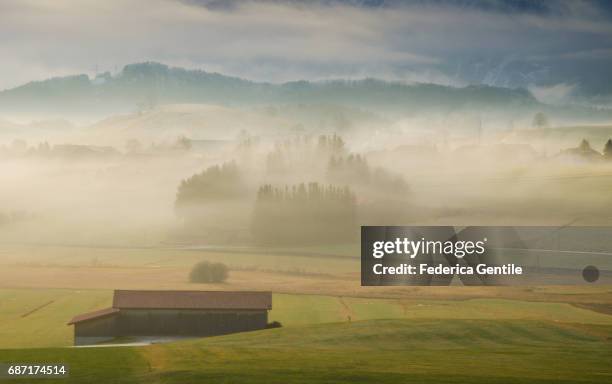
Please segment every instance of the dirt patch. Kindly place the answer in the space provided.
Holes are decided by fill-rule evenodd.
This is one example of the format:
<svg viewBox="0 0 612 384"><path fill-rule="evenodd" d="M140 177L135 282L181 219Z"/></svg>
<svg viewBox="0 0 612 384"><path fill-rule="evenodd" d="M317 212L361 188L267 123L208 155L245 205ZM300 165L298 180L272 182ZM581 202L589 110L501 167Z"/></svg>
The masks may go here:
<svg viewBox="0 0 612 384"><path fill-rule="evenodd" d="M346 303L343 297L338 298L342 306L342 313L343 317L347 319L349 321L351 321L351 319L355 318L354 313L350 306Z"/></svg>
<svg viewBox="0 0 612 384"><path fill-rule="evenodd" d="M151 345L144 348L140 348L139 350L142 354L144 358L147 362L149 372L154 372L163 371L169 369L169 361L166 349L159 345Z"/></svg>
<svg viewBox="0 0 612 384"><path fill-rule="evenodd" d="M612 315L612 304L602 303L573 303L574 306L583 309L585 309L604 314L611 315Z"/></svg>
<svg viewBox="0 0 612 384"><path fill-rule="evenodd" d="M42 308L46 307L54 302L54 300L52 300L50 301L45 303L25 313L21 315L21 318L24 318L42 309Z"/></svg>

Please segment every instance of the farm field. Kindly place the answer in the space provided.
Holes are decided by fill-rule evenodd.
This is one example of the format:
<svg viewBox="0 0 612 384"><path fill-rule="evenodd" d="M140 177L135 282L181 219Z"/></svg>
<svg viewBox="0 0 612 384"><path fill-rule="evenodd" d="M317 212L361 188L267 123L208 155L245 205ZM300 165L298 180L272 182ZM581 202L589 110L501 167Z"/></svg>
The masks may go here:
<svg viewBox="0 0 612 384"><path fill-rule="evenodd" d="M437 299L498 298L535 301L610 304L612 300L612 291L609 286L597 284L590 286L495 287L361 287L359 279L360 257L332 257L324 254L324 249L317 249L307 252L303 249L284 252L277 250L273 253L246 251L236 252L232 251L162 248L132 248L108 247L9 245L3 244L0 248L0 288L99 290L126 289L190 289L213 290L263 290L291 294L307 294L358 297ZM193 284L188 281L189 271L194 264L203 260L225 263L231 270L228 280L222 284ZM336 254L339 250L328 251Z"/></svg>
<svg viewBox="0 0 612 384"><path fill-rule="evenodd" d="M315 295L273 294L273 309L269 315L270 321L279 321L288 328L317 324L379 319L422 319L532 320L560 323L612 326L612 316L564 303L533 302L501 299L433 300L415 298L411 299L384 299ZM72 345L72 327L65 325L74 315L110 306L112 301L112 290L24 289L0 289L0 348L64 347Z"/></svg>
<svg viewBox="0 0 612 384"><path fill-rule="evenodd" d="M10 264L28 266L85 267L121 267L160 268L189 267L202 259L213 261L221 261L234 268L280 271L293 271L338 273L359 271L359 248L354 245L322 247L278 248L273 249L233 247L219 248L177 247L127 247L87 246L33 245L0 244L0 261L4 264Z"/></svg>
<svg viewBox="0 0 612 384"><path fill-rule="evenodd" d="M612 350L609 339L612 334L612 326L576 325L537 321L515 320L376 320L291 327L188 341L139 347L70 348L0 350L0 361L54 361L69 364L72 372L69 379L45 382L130 383L190 383L213 382L267 383L297 382L302 383L395 383L399 382L508 383L599 383L612 381Z"/></svg>
<svg viewBox="0 0 612 384"><path fill-rule="evenodd" d="M520 287L359 287L357 257L325 257L322 250L291 250L277 253L191 249L63 247L6 245L1 248L0 289L0 362L62 362L71 365L71 377L59 382L116 383L189 383L212 382L269 383L279 382L328 383L404 382L515 383L612 382L612 370L609 365L612 354L612 288L608 285ZM269 321L281 321L283 328L158 345L132 347L72 348L72 327L65 325L72 316L111 305L113 289L269 290L273 291L273 309L269 315ZM221 261L231 266L229 280L222 284L191 284L186 279L191 266L200 260Z"/></svg>

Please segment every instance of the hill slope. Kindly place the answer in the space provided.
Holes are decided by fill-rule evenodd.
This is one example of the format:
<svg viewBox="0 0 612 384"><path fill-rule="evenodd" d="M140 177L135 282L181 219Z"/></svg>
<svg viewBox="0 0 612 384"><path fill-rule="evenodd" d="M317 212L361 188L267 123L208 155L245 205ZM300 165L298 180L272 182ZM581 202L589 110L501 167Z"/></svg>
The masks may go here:
<svg viewBox="0 0 612 384"><path fill-rule="evenodd" d="M93 79L84 74L29 83L22 86L0 92L0 112L13 112L98 113L115 113L162 104L197 103L232 105L257 105L281 103L329 103L407 113L420 112L424 110L449 111L467 108L492 108L496 109L519 108L543 108L541 104L526 90L484 86L471 86L460 88L431 84L407 84L370 79L349 81L341 80L322 82L297 81L280 84L260 83L204 71L173 68L157 63L140 63L125 66L121 72L115 75L104 73Z"/></svg>
<svg viewBox="0 0 612 384"><path fill-rule="evenodd" d="M70 378L61 382L177 383L225 382L230 383L382 383L412 382L431 383L445 382L464 383L557 383L610 381L612 369L609 364L612 353L609 337L612 333L610 326L566 324L533 321L443 320L375 320L359 322L327 324L262 331L145 347L44 349L0 351L0 361L16 361L64 362L70 364L72 371Z"/></svg>

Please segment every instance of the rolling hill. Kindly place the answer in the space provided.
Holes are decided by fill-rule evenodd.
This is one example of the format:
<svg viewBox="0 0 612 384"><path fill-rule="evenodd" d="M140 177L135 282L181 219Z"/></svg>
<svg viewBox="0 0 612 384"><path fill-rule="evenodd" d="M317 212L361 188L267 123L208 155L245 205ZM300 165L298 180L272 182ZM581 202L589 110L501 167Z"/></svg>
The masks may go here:
<svg viewBox="0 0 612 384"><path fill-rule="evenodd" d="M44 349L0 350L0 360L18 362L39 361L69 364L71 372L68 379L47 382L130 383L198 383L204 382L233 383L366 383L370 382L385 383L412 382L427 383L451 382L456 383L585 383L610 381L612 370L609 364L612 353L609 338L611 330L609 326L593 326L517 320L454 320L376 320L346 323L336 323L277 329L141 347L66 348Z"/></svg>
<svg viewBox="0 0 612 384"><path fill-rule="evenodd" d="M191 103L233 106L281 104L320 103L334 104L404 114L411 114L431 111L447 113L463 109L494 110L499 112L512 110L529 111L549 108L538 102L527 90L485 86L467 86L461 88L432 84L390 82L373 79L351 80L333 80L321 82L297 81L280 84L256 82L204 71L169 67L160 63L148 62L127 65L118 74L102 73L92 79L83 74L33 82L0 92L0 113L60 114L101 114L105 115L148 108L160 104L172 104Z"/></svg>

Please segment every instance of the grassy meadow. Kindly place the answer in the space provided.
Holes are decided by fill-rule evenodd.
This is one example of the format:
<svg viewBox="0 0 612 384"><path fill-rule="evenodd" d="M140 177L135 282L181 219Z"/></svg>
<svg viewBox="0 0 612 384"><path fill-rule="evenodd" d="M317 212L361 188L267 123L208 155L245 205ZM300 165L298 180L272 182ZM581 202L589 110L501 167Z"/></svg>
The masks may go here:
<svg viewBox="0 0 612 384"><path fill-rule="evenodd" d="M612 326L612 316L577 307L567 303L534 302L500 299L439 300L409 299L389 299L346 297L319 295L273 294L273 309L269 314L270 321L278 321L288 328L319 324L382 319L410 319L419 320L434 319L451 320L455 319L502 320L531 320L555 323L584 324ZM66 347L73 344L72 327L65 325L73 315L110 306L112 301L112 290L34 289L0 289L0 348Z"/></svg>
<svg viewBox="0 0 612 384"><path fill-rule="evenodd" d="M516 383L612 382L612 370L609 365L612 355L612 288L607 285L523 287L359 287L359 259L349 246L327 251L323 249L290 249L270 251L263 249L211 249L36 246L4 245L0 251L0 362L61 362L71 365L71 377L56 382L95 383L198 383L202 382L255 383L395 383L399 382ZM272 290L273 308L269 315L270 321L282 322L283 328L149 346L82 348L72 348L72 327L65 325L73 315L110 306L113 289L131 289ZM229 279L223 284L193 284L186 281L191 266L201 260L222 261L231 267Z"/></svg>
<svg viewBox="0 0 612 384"><path fill-rule="evenodd" d="M71 368L70 378L45 382L130 383L200 383L204 382L235 383L281 383L285 382L310 383L391 383L404 382L427 383L451 382L456 383L594 383L611 382L612 376L610 338L612 327L588 325L573 326L539 321L513 320L375 320L290 327L166 344L137 347L75 348L0 350L0 359L7 361L51 361L69 364Z"/></svg>

